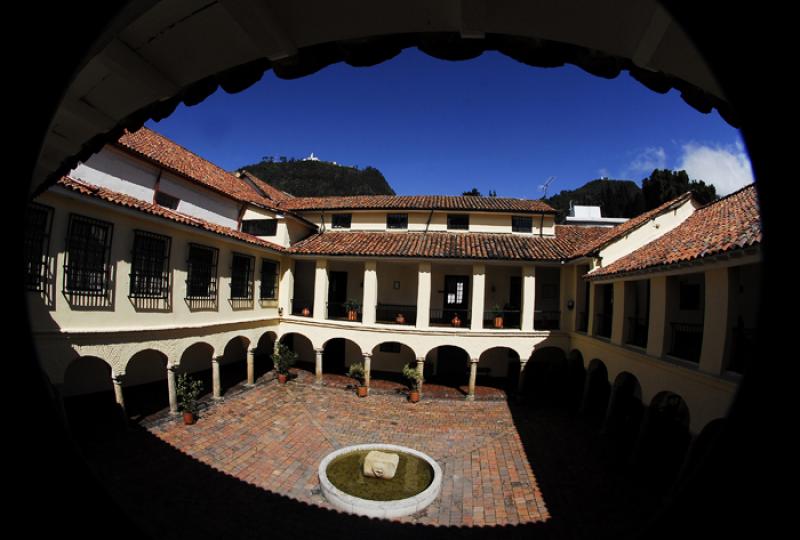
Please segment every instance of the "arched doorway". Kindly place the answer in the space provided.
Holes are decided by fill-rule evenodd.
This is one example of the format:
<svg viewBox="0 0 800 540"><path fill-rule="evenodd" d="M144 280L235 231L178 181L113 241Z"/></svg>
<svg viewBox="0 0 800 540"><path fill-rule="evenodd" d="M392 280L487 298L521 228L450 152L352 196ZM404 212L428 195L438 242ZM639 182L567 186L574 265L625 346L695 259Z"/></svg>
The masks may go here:
<svg viewBox="0 0 800 540"><path fill-rule="evenodd" d="M201 397L210 394L212 390L212 378L211 363L213 358L214 350L212 346L204 342L200 342L192 345L185 350L181 356L179 364L176 371L176 375L183 374L190 374L192 378L201 381L203 385L202 388Z"/></svg>
<svg viewBox="0 0 800 540"><path fill-rule="evenodd" d="M618 442L618 449L620 453L631 453L640 429L644 413L644 407L642 403L642 391L638 379L630 373L622 372L617 377L614 382L604 427L604 431Z"/></svg>
<svg viewBox="0 0 800 540"><path fill-rule="evenodd" d="M403 367L407 365L416 366L416 356L414 351L406 345L396 342L383 342L372 348L371 369L371 389L391 391L401 391L408 385L402 374Z"/></svg>
<svg viewBox="0 0 800 540"><path fill-rule="evenodd" d="M167 361L166 355L153 349L149 349L136 353L127 364L123 381L123 387L126 409L130 418L136 421L140 421L151 415L161 412L169 408L169 394L166 371Z"/></svg>
<svg viewBox="0 0 800 540"><path fill-rule="evenodd" d="M66 414L71 427L75 431L81 434L97 430L101 431L105 428L118 422L120 418L120 410L116 403L111 376L111 368L108 363L97 357L85 356L77 358L70 363L65 373L64 382L60 390L62 395Z"/></svg>
<svg viewBox="0 0 800 540"><path fill-rule="evenodd" d="M577 349L570 352L567 358L567 382L566 401L568 410L575 412L581 407L586 377L586 371L583 356Z"/></svg>
<svg viewBox="0 0 800 540"><path fill-rule="evenodd" d="M315 372L316 354L313 344L310 339L303 335L295 332L282 335L279 342L298 355L294 368L303 371L308 372L313 376Z"/></svg>
<svg viewBox="0 0 800 540"><path fill-rule="evenodd" d="M345 376L350 365L354 363L363 363L363 356L360 346L351 340L344 338L334 338L325 342L323 346L323 362L322 364L323 374L328 374L336 376Z"/></svg>
<svg viewBox="0 0 800 540"><path fill-rule="evenodd" d="M527 401L534 406L545 407L563 406L566 402L567 361L564 351L556 347L544 347L533 352L525 368L523 393Z"/></svg>
<svg viewBox="0 0 800 540"><path fill-rule="evenodd" d="M276 338L276 334L270 331L262 335L259 340L255 349L254 358L254 378L257 380L264 375L273 369L272 355L274 351Z"/></svg>
<svg viewBox="0 0 800 540"><path fill-rule="evenodd" d="M634 459L643 477L660 489L667 490L675 481L686 456L691 438L689 430L690 420L690 412L684 400L677 394L666 391L655 396L648 407L639 438Z"/></svg>
<svg viewBox="0 0 800 540"><path fill-rule="evenodd" d="M222 395L239 384L247 381L247 359L249 340L241 336L237 336L229 341L226 345L220 363L220 386Z"/></svg>
<svg viewBox="0 0 800 540"><path fill-rule="evenodd" d="M513 349L506 347L494 347L485 351L480 355L476 380L478 386L490 387L503 390L508 395L516 394L520 375L520 361L519 354Z"/></svg>
<svg viewBox="0 0 800 540"><path fill-rule="evenodd" d="M426 370L426 393L430 395L434 386L440 386L455 389L463 395L467 395L469 380L469 367L470 355L463 349L456 346L443 345L435 348L428 352L425 362Z"/></svg>
<svg viewBox="0 0 800 540"><path fill-rule="evenodd" d="M606 415L611 389L609 382L608 373L606 366L600 359L592 359L587 370L583 401L581 410L586 419L592 424L599 427L602 423Z"/></svg>

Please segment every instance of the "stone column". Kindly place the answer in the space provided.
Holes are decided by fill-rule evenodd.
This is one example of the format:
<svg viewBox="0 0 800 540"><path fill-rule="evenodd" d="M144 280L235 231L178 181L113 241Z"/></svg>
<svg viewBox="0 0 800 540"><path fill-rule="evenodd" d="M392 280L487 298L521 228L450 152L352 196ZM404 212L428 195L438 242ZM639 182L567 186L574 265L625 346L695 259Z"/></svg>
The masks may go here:
<svg viewBox="0 0 800 540"><path fill-rule="evenodd" d="M221 357L212 358L212 398L215 400L221 400L221 385L220 370L219 361Z"/></svg>
<svg viewBox="0 0 800 540"><path fill-rule="evenodd" d="M704 277L705 287L704 320L703 337L699 367L701 371L714 375L722 374L729 326L728 322L729 302L729 277L728 268L707 270Z"/></svg>
<svg viewBox="0 0 800 540"><path fill-rule="evenodd" d="M418 390L421 398L422 396L423 379L425 358L423 357L417 357L417 371L420 376L420 381Z"/></svg>
<svg viewBox="0 0 800 540"><path fill-rule="evenodd" d="M363 292L362 319L362 324L374 324L376 321L376 307L378 300L378 289L377 266L377 261L373 260L364 261Z"/></svg>
<svg viewBox="0 0 800 540"><path fill-rule="evenodd" d="M525 372L528 359L524 359L520 358L520 369L517 388L517 400L521 399L523 393L524 383L526 371Z"/></svg>
<svg viewBox="0 0 800 540"><path fill-rule="evenodd" d="M314 293L313 319L320 320L325 320L327 317L327 304L329 283L327 263L327 259L317 259L316 263Z"/></svg>
<svg viewBox="0 0 800 540"><path fill-rule="evenodd" d="M170 414L177 415L178 413L177 390L176 385L176 371L179 365L173 364L169 364L167 367L167 377L169 401Z"/></svg>
<svg viewBox="0 0 800 540"><path fill-rule="evenodd" d="M574 332L576 327L575 322L575 318L577 310L577 299L575 273L576 267L569 265L565 265L561 267L560 276L560 296L559 300L560 312L560 330L567 332ZM570 310L567 305L571 299L573 302L573 309Z"/></svg>
<svg viewBox="0 0 800 540"><path fill-rule="evenodd" d="M666 341L665 336L666 328L667 306L667 276L658 276L650 278L650 297L649 320L647 347L647 354L659 358L664 355Z"/></svg>
<svg viewBox="0 0 800 540"><path fill-rule="evenodd" d="M469 401L473 401L475 398L475 389L477 373L478 358L471 358L470 361L470 370L469 381L468 394L465 398Z"/></svg>
<svg viewBox="0 0 800 540"><path fill-rule="evenodd" d="M320 348L315 350L315 384L322 385L323 379L323 355L324 349Z"/></svg>
<svg viewBox="0 0 800 540"><path fill-rule="evenodd" d="M416 328L420 328L424 329L429 328L431 287L431 264L426 262L421 262L418 266L418 278L417 305Z"/></svg>
<svg viewBox="0 0 800 540"><path fill-rule="evenodd" d="M597 286L592 282L590 280L589 285L589 299L588 303L587 324L587 336L591 336L594 335L595 310L596 296L596 290Z"/></svg>
<svg viewBox="0 0 800 540"><path fill-rule="evenodd" d="M486 268L484 264L474 264L472 268L471 328L474 331L483 329L483 319L485 295Z"/></svg>
<svg viewBox="0 0 800 540"><path fill-rule="evenodd" d="M371 353L363 353L364 375L364 383L367 388L369 393L370 382L371 366Z"/></svg>
<svg viewBox="0 0 800 540"><path fill-rule="evenodd" d="M248 349L247 358L247 381L246 386L253 386L255 383L255 358L256 348Z"/></svg>
<svg viewBox="0 0 800 540"><path fill-rule="evenodd" d="M292 314L292 303L291 301L294 296L294 261L287 258L281 259L281 270L279 287L278 292L279 306L282 310L282 316L287 316Z"/></svg>
<svg viewBox="0 0 800 540"><path fill-rule="evenodd" d="M521 330L530 332L534 330L535 291L535 266L523 266L522 292L521 321Z"/></svg>
<svg viewBox="0 0 800 540"><path fill-rule="evenodd" d="M617 281L613 283L612 323L611 342L617 345L622 345L624 340L625 306L625 281Z"/></svg>
<svg viewBox="0 0 800 540"><path fill-rule="evenodd" d="M127 418L122 385L123 385L123 374L117 373L112 373L112 381L114 389L115 400L121 411L123 415L123 418Z"/></svg>

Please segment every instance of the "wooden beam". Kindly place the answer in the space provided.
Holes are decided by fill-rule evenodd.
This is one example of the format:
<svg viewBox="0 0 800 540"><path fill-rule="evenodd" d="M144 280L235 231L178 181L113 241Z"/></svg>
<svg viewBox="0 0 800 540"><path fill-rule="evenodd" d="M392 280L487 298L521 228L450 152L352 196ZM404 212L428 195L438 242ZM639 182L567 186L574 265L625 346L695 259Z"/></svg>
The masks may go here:
<svg viewBox="0 0 800 540"><path fill-rule="evenodd" d="M287 33L267 2L255 0L220 0L220 4L224 9L249 38L255 47L267 58L272 61L278 60L296 55L298 51L295 43Z"/></svg>

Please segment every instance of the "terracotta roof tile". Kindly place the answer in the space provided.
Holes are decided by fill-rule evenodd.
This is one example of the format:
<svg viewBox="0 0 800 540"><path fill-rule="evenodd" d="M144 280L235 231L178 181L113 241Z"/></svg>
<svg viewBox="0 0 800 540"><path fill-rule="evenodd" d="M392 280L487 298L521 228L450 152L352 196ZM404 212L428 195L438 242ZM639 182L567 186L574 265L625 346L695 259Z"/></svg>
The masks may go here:
<svg viewBox="0 0 800 540"><path fill-rule="evenodd" d="M586 256L595 253L610 243L624 236L639 227L645 224L651 219L663 213L672 207L678 205L692 197L691 192L687 192L671 200L664 203L658 207L633 218L610 229L606 229L606 232L593 241L583 245L579 253L576 251L575 256Z"/></svg>
<svg viewBox="0 0 800 540"><path fill-rule="evenodd" d="M579 257L588 252L587 247L591 244L595 243L598 239L609 233L609 227L567 225L556 225L556 237L564 241L567 245L571 246L571 250L567 258L574 258Z"/></svg>
<svg viewBox="0 0 800 540"><path fill-rule="evenodd" d="M555 213L554 209L542 201L522 199L466 196L444 196L436 195L404 196L371 195L369 196L316 197L297 197L282 202L281 207L292 210L300 211L307 210L329 210L342 209L365 210L401 209L408 210L429 210L433 209L446 210L535 213Z"/></svg>
<svg viewBox="0 0 800 540"><path fill-rule="evenodd" d="M121 206L137 210L152 215L161 217L174 222L194 227L251 244L260 247L280 252L287 251L282 246L265 241L257 237L239 231L167 209L160 206L144 202L133 197L116 192L65 176L58 181L57 185L72 191Z"/></svg>
<svg viewBox="0 0 800 540"><path fill-rule="evenodd" d="M561 260L571 249L569 242L555 237L536 237L508 234L433 232L327 232L313 235L290 248L289 253L303 255L356 256L368 256L473 259L527 260Z"/></svg>
<svg viewBox="0 0 800 540"><path fill-rule="evenodd" d="M240 201L247 202L273 210L277 210L275 202L261 195L244 181L159 134L144 127L135 132L125 132L117 142L118 146L139 156L149 160L171 171L205 186L217 192Z"/></svg>
<svg viewBox="0 0 800 540"><path fill-rule="evenodd" d="M755 186L750 185L718 201L713 202L699 209L676 228L650 243L605 267L599 269L587 276L591 278L605 277L644 270L698 259L760 244L762 239L762 235L759 210Z"/></svg>
<svg viewBox="0 0 800 540"><path fill-rule="evenodd" d="M280 190L246 170L241 170L238 174L245 176L256 185L257 189L261 190L267 197L274 201L278 202L296 198L292 195Z"/></svg>

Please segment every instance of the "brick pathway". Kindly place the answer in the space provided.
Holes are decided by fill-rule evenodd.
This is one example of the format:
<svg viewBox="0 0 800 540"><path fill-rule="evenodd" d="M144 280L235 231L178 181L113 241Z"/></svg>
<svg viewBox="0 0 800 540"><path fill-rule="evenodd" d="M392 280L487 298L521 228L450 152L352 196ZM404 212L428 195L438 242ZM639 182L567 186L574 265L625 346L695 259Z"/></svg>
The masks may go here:
<svg viewBox="0 0 800 540"><path fill-rule="evenodd" d="M398 521L435 525L458 525L475 526L517 524L548 521L549 515L506 402L494 400L469 402L427 398L414 406L392 392L374 393L364 400L338 387L313 388L307 375L300 371L299 377L285 386L278 385L277 381L261 382L251 389L227 396L223 402L211 405L194 426L185 426L173 419L155 418L143 424L153 435L209 466L261 488L321 507L330 508L318 490L317 467L322 458L335 449L359 443L380 442L408 446L430 454L442 467L444 476L440 497L424 511Z"/></svg>

